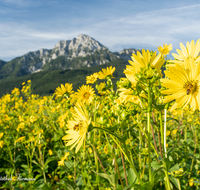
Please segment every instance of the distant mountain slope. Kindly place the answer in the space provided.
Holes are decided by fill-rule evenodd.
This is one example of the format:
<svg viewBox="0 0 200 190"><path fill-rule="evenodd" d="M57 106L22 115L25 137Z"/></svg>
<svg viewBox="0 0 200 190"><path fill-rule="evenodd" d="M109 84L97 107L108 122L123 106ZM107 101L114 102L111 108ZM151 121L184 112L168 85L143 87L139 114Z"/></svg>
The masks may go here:
<svg viewBox="0 0 200 190"><path fill-rule="evenodd" d="M116 59L122 59L127 60L131 58L132 53L136 53L137 49L126 49L119 52L114 53L100 43L94 39L87 35L82 34L77 37L71 40L64 40L60 41L55 45L53 49L47 50L49 49L41 49L37 51L28 53L20 57L18 57L8 62L4 62L0 63L0 79L9 78L13 78L30 74L37 72L44 71L54 70L77 69L81 67L89 67L93 66L102 65Z"/></svg>
<svg viewBox="0 0 200 190"><path fill-rule="evenodd" d="M0 70L6 63L6 62L2 60L0 60Z"/></svg>
<svg viewBox="0 0 200 190"><path fill-rule="evenodd" d="M86 84L86 76L88 76L94 73L94 72L98 72L102 70L102 68L105 68L111 66L115 67L116 69L114 73L114 79L112 79L114 84L122 77L126 77L125 76L123 72L126 67L127 61L122 59L117 59L103 65L94 66L92 67L82 67L78 69L70 70L71 69L63 70L41 71L41 72L30 74L28 75L15 78L9 78L0 80L0 97L5 94L10 93L16 87L20 89L21 89L22 85L21 86L22 82L26 82L27 80L31 80L32 82L32 93L34 94L38 94L42 96L45 95L49 95L53 94L56 88L62 84L68 83L72 83L74 88L72 89L77 90L81 85ZM97 82L101 82L104 80L100 80ZM116 85L115 88L116 90Z"/></svg>

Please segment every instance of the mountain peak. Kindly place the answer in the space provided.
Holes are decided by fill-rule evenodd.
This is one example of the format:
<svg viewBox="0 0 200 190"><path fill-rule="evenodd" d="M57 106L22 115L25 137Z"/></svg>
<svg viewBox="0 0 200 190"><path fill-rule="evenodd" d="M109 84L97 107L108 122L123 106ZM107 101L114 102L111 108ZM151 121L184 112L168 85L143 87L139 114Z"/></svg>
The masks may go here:
<svg viewBox="0 0 200 190"><path fill-rule="evenodd" d="M71 40L62 40L57 43L54 47L52 51L54 52L53 55L53 59L57 58L59 56L69 56L73 58L74 57L80 56L84 57L91 54L94 50L102 50L107 49L107 48L94 39L89 36L84 34L80 34L78 37L74 38Z"/></svg>
<svg viewBox="0 0 200 190"><path fill-rule="evenodd" d="M32 52L30 52L17 59L14 59L7 63L0 62L0 68L3 74L0 78L4 78L11 75L21 76L27 74L38 72L44 70L69 69L76 69L84 66L88 67L97 65L101 65L113 60L121 58L121 59L130 60L132 53L135 53L137 51L134 49L125 49L118 53L118 52L113 53L107 48L97 41L88 35L81 34L71 40L61 40L55 45L53 49L42 49Z"/></svg>

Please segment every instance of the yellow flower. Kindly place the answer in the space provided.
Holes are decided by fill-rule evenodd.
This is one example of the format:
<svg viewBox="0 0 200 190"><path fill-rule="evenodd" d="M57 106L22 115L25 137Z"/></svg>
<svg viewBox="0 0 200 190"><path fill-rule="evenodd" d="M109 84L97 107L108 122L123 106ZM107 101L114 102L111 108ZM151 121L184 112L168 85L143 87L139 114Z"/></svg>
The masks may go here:
<svg viewBox="0 0 200 190"><path fill-rule="evenodd" d="M188 66L186 70L181 66L177 63L175 67L169 67L169 71L165 71L166 76L170 79L161 79L162 85L167 88L170 88L161 92L167 95L166 97L165 95L164 103L171 102L172 100L176 100L170 110L172 111L177 108L183 107L184 108L189 104L192 110L195 111L196 109L200 109L200 63L196 64L194 63L194 59L191 58L186 61L186 65Z"/></svg>
<svg viewBox="0 0 200 190"><path fill-rule="evenodd" d="M175 135L176 135L176 134L178 130L179 129L176 129L171 132Z"/></svg>
<svg viewBox="0 0 200 190"><path fill-rule="evenodd" d="M86 84L92 83L92 84L97 81L98 75L100 74L97 73L92 74L91 76L87 76L86 79Z"/></svg>
<svg viewBox="0 0 200 190"><path fill-rule="evenodd" d="M20 93L18 88L14 88L11 93L11 94L15 94L15 92L18 96Z"/></svg>
<svg viewBox="0 0 200 190"><path fill-rule="evenodd" d="M25 136L18 138L15 142L15 143L20 142L22 142L25 138Z"/></svg>
<svg viewBox="0 0 200 190"><path fill-rule="evenodd" d="M108 147L106 146L104 146L104 150L103 148L105 154L108 154Z"/></svg>
<svg viewBox="0 0 200 190"><path fill-rule="evenodd" d="M88 104L92 103L92 102L94 98L94 93L95 93L93 88L91 86L87 85L82 85L78 90L76 97L77 97L78 101Z"/></svg>
<svg viewBox="0 0 200 190"><path fill-rule="evenodd" d="M104 95L106 93L102 91L105 90L106 84L107 83L103 82L99 84L97 89L99 94Z"/></svg>
<svg viewBox="0 0 200 190"><path fill-rule="evenodd" d="M58 181L58 176L56 174L54 177L55 182L56 181Z"/></svg>
<svg viewBox="0 0 200 190"><path fill-rule="evenodd" d="M75 152L77 153L85 140L87 131L90 124L91 120L88 115L88 113L83 103L77 103L75 107L74 106L75 113L73 113L73 120L69 120L67 126L69 130L65 132L68 134L62 138L65 142L66 140L66 146L70 146L73 145L71 148L71 149L75 147L77 145Z"/></svg>
<svg viewBox="0 0 200 190"><path fill-rule="evenodd" d="M23 81L22 86L25 85L25 81L24 83Z"/></svg>
<svg viewBox="0 0 200 190"><path fill-rule="evenodd" d="M0 139L3 137L4 133L2 131L0 134Z"/></svg>
<svg viewBox="0 0 200 190"><path fill-rule="evenodd" d="M168 43L164 44L163 43L163 47L159 46L158 49L158 50L162 55L166 55L170 53L169 52L174 48L172 48L172 44L168 45L166 44Z"/></svg>
<svg viewBox="0 0 200 190"><path fill-rule="evenodd" d="M129 81L131 81L132 85L132 86L136 86L136 82L137 83L135 75L139 70L136 70L135 66L133 65L126 65L126 70L125 68L124 73ZM130 61L129 61L130 64L134 63Z"/></svg>
<svg viewBox="0 0 200 190"><path fill-rule="evenodd" d="M136 104L139 104L140 102L140 100L138 96L134 95L134 91L132 89L120 88L122 89L118 89L118 91L121 91L119 95L120 101L123 102L129 102L127 101L132 102Z"/></svg>
<svg viewBox="0 0 200 190"><path fill-rule="evenodd" d="M3 148L4 142L5 141L0 141L0 148Z"/></svg>
<svg viewBox="0 0 200 190"><path fill-rule="evenodd" d="M70 179L74 177L72 175L68 175L68 179Z"/></svg>
<svg viewBox="0 0 200 190"><path fill-rule="evenodd" d="M166 134L166 136L169 136L170 135L170 131L167 131Z"/></svg>
<svg viewBox="0 0 200 190"><path fill-rule="evenodd" d="M194 181L193 179L189 179L189 185L191 186L195 185L194 184L193 180Z"/></svg>
<svg viewBox="0 0 200 190"><path fill-rule="evenodd" d="M178 54L172 53L172 56L177 60L169 60L168 62L178 63L179 64L183 64L185 60L192 57L193 58L194 58L195 63L200 61L200 55L199 57L200 47L200 43L199 39L198 39L195 45L194 40L191 41L191 43L187 42L186 47L181 43L180 42L180 46L181 50L177 49L176 50Z"/></svg>
<svg viewBox="0 0 200 190"><path fill-rule="evenodd" d="M100 79L104 79L108 76L112 76L110 77L114 78L113 75L114 70L115 72L115 67L112 68L112 66L108 67L105 69L101 69L103 70L99 72L99 74L98 78Z"/></svg>
<svg viewBox="0 0 200 190"><path fill-rule="evenodd" d="M89 148L89 153L91 154L93 152L92 148Z"/></svg>
<svg viewBox="0 0 200 190"><path fill-rule="evenodd" d="M66 159L62 158L61 161L58 161L58 166L64 166L64 160Z"/></svg>
<svg viewBox="0 0 200 190"><path fill-rule="evenodd" d="M50 155L54 154L53 153L51 149L48 150L49 154Z"/></svg>
<svg viewBox="0 0 200 190"><path fill-rule="evenodd" d="M24 122L23 122L19 124L17 128L18 133L21 128L23 131L25 124Z"/></svg>
<svg viewBox="0 0 200 190"><path fill-rule="evenodd" d="M31 81L32 80L28 80L27 83L30 83Z"/></svg>
<svg viewBox="0 0 200 190"><path fill-rule="evenodd" d="M132 60L133 61L129 60L129 63L133 66L135 71L136 71L136 73L143 67L147 67L149 63L152 68L155 68L159 70L164 63L165 61L160 52L157 56L155 51L152 56L149 51L150 50L145 51L143 48L142 53L142 54L138 51L137 50L137 55L133 53L131 58Z"/></svg>
<svg viewBox="0 0 200 190"><path fill-rule="evenodd" d="M12 181L16 181L18 177L17 176L13 176L15 177L12 177Z"/></svg>
<svg viewBox="0 0 200 190"><path fill-rule="evenodd" d="M68 96L74 92L74 91L71 90L73 89L72 84L66 83L65 83L65 87L62 83L61 86L62 87L57 87L54 94L56 95L56 100L58 97L62 97L63 95L67 95L65 96L70 97Z"/></svg>
<svg viewBox="0 0 200 190"><path fill-rule="evenodd" d="M70 154L69 152L66 152L64 156L64 159L68 160L67 159Z"/></svg>
<svg viewBox="0 0 200 190"><path fill-rule="evenodd" d="M30 118L30 122L32 123L37 120L35 116L31 115Z"/></svg>

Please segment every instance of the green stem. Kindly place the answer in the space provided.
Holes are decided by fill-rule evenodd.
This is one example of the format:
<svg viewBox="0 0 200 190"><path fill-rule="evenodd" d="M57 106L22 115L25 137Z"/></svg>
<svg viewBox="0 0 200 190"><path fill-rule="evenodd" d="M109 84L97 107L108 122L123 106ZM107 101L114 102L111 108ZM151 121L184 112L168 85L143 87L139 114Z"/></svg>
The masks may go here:
<svg viewBox="0 0 200 190"><path fill-rule="evenodd" d="M167 124L166 126L167 116L167 109L164 109L164 147L165 157L167 157L166 144L166 132Z"/></svg>
<svg viewBox="0 0 200 190"><path fill-rule="evenodd" d="M76 156L75 154L74 161L74 183L76 183Z"/></svg>
<svg viewBox="0 0 200 190"><path fill-rule="evenodd" d="M130 155L128 158L128 151L125 143L120 137L109 130L105 128L93 127L100 130L102 130L109 133L111 136L113 140L117 145L120 149L130 164L134 172L137 177L139 182L142 184L143 184L142 180L141 180L139 175L134 165L134 162L130 159ZM117 137L118 140L122 143L123 143L123 144L125 148L125 153L124 151L117 141L115 139L113 136Z"/></svg>
<svg viewBox="0 0 200 190"><path fill-rule="evenodd" d="M164 139L163 136L164 138L163 131L162 118L162 113L160 110L159 113L160 126L161 140L161 145L160 150L162 151L164 143Z"/></svg>
<svg viewBox="0 0 200 190"><path fill-rule="evenodd" d="M142 137L141 130L139 130L139 149L141 150L142 148ZM141 155L141 151L140 151L139 152L139 167L141 171L142 166Z"/></svg>
<svg viewBox="0 0 200 190"><path fill-rule="evenodd" d="M128 185L128 181L126 173L126 169L124 160L122 152L120 150L122 161L124 172L126 184L127 187Z"/></svg>
<svg viewBox="0 0 200 190"><path fill-rule="evenodd" d="M185 154L187 151L187 143L186 145L187 141L187 124L185 127L185 145L186 143L185 148Z"/></svg>
<svg viewBox="0 0 200 190"><path fill-rule="evenodd" d="M117 135L109 130L105 128L95 127L92 128L94 129L98 129L106 132L116 137L122 142L122 139Z"/></svg>
<svg viewBox="0 0 200 190"><path fill-rule="evenodd" d="M145 135L146 139L148 139L148 136L145 132L140 125L138 125L143 134ZM156 150L155 149L155 148L151 142L150 143L150 144L154 151L157 157L159 157L159 156Z"/></svg>
<svg viewBox="0 0 200 190"><path fill-rule="evenodd" d="M141 180L143 178L145 170L146 162L146 157L144 157L144 164L143 169L141 175Z"/></svg>
<svg viewBox="0 0 200 190"><path fill-rule="evenodd" d="M147 117L147 121L148 137L148 157L149 173L149 179L150 183L152 180L151 177L152 179L151 170L151 150L150 137L151 129L150 116L151 112L152 102L151 97L152 99L151 95L151 91L150 84L149 82L148 89L148 108Z"/></svg>
<svg viewBox="0 0 200 190"><path fill-rule="evenodd" d="M115 139L113 136L111 136L114 141L120 149L124 155L126 159L127 159L131 166L138 180L141 184L143 184L142 180L140 178L139 174L136 169L134 163L131 159L131 158L128 157L128 152L125 142L122 142L125 148L125 151L124 151L117 141Z"/></svg>
<svg viewBox="0 0 200 190"><path fill-rule="evenodd" d="M180 179L176 179L178 180L178 184L179 190L181 190Z"/></svg>
<svg viewBox="0 0 200 190"><path fill-rule="evenodd" d="M164 160L165 174L166 178L165 179L166 184L164 185L166 185L166 189L169 190L171 190L170 186L169 175L168 177L168 172L166 164L166 163Z"/></svg>
<svg viewBox="0 0 200 190"><path fill-rule="evenodd" d="M107 175L107 173L98 155L95 148L92 144L88 143L92 148L97 157L97 158L99 162L102 167L102 169L104 170L104 174L105 172Z"/></svg>
<svg viewBox="0 0 200 190"><path fill-rule="evenodd" d="M150 112L147 113L147 117L148 131L148 158L149 172L149 180L151 183L151 154L150 139Z"/></svg>
<svg viewBox="0 0 200 190"><path fill-rule="evenodd" d="M115 148L114 150L114 154L113 154L115 161L116 168L118 173L119 179L122 186L123 189L124 187L124 185L120 174L119 167L117 161L117 160L115 152Z"/></svg>

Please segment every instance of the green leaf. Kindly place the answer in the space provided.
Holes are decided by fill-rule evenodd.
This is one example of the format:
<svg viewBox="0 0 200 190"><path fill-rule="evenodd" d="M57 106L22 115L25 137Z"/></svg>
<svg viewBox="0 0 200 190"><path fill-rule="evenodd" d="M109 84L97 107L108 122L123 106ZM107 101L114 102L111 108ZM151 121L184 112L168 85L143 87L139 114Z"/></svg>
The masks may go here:
<svg viewBox="0 0 200 190"><path fill-rule="evenodd" d="M167 171L168 171L171 166L171 161L167 158L165 158L161 161L166 163Z"/></svg>
<svg viewBox="0 0 200 190"><path fill-rule="evenodd" d="M154 104L154 105L156 109L156 110L160 111L164 110L165 106L166 105L158 105Z"/></svg>
<svg viewBox="0 0 200 190"><path fill-rule="evenodd" d="M17 161L21 156L22 155L18 155L15 159L15 162L17 162Z"/></svg>
<svg viewBox="0 0 200 190"><path fill-rule="evenodd" d="M123 189L122 185L117 185L117 186L116 190L123 190Z"/></svg>
<svg viewBox="0 0 200 190"><path fill-rule="evenodd" d="M70 169L72 166L73 168L73 162L71 161L64 161L65 165Z"/></svg>
<svg viewBox="0 0 200 190"><path fill-rule="evenodd" d="M43 188L42 186L42 190L43 190L52 189L50 188L49 188L47 184L44 183Z"/></svg>
<svg viewBox="0 0 200 190"><path fill-rule="evenodd" d="M158 161L155 161L151 162L151 164L152 168L157 170L158 169L160 168L161 164L161 163L156 162Z"/></svg>
<svg viewBox="0 0 200 190"><path fill-rule="evenodd" d="M100 173L93 171L95 173L104 178L108 180L113 187L115 187L115 185L116 183L115 184L116 176L115 174L108 175L110 174Z"/></svg>
<svg viewBox="0 0 200 190"><path fill-rule="evenodd" d="M167 120L167 122L171 120L174 120L175 121L180 125L179 121L177 119L170 117L168 117Z"/></svg>
<svg viewBox="0 0 200 190"><path fill-rule="evenodd" d="M82 186L83 182L82 184L82 176L80 176L77 180L76 185L78 186Z"/></svg>
<svg viewBox="0 0 200 190"><path fill-rule="evenodd" d="M43 170L39 168L38 168L34 170L34 172L43 173Z"/></svg>
<svg viewBox="0 0 200 190"><path fill-rule="evenodd" d="M151 187L153 187L155 183L156 184L159 180L161 178L165 176L163 175L165 175L163 171L163 167L161 166L156 170L152 170L151 177L152 175L151 179L152 179L150 183L151 185Z"/></svg>
<svg viewBox="0 0 200 190"><path fill-rule="evenodd" d="M61 138L60 137L56 132L53 137L53 141L57 141Z"/></svg>
<svg viewBox="0 0 200 190"><path fill-rule="evenodd" d="M33 163L37 165L37 166L41 168L42 167L39 163L34 160L32 160Z"/></svg>
<svg viewBox="0 0 200 190"><path fill-rule="evenodd" d="M179 188L179 186L178 179L174 178L176 177L170 176L169 177L169 178L174 185L175 185L178 190Z"/></svg>
<svg viewBox="0 0 200 190"><path fill-rule="evenodd" d="M0 173L6 171L7 171L11 168L0 168Z"/></svg>
<svg viewBox="0 0 200 190"><path fill-rule="evenodd" d="M22 190L20 188L16 187L14 187L14 190Z"/></svg>
<svg viewBox="0 0 200 190"><path fill-rule="evenodd" d="M48 157L48 158L45 163L44 166L45 166L52 161L57 160L57 158L55 157Z"/></svg>
<svg viewBox="0 0 200 190"><path fill-rule="evenodd" d="M14 162L10 160L9 160L2 158L5 160L13 165L14 165Z"/></svg>
<svg viewBox="0 0 200 190"><path fill-rule="evenodd" d="M38 174L37 176L36 174L35 181L43 175L44 174Z"/></svg>
<svg viewBox="0 0 200 190"><path fill-rule="evenodd" d="M146 182L144 183L139 185L137 184L130 185L125 187L123 190L127 190L129 188L133 187L137 189L138 190L152 190L153 188L153 186L149 183L151 182Z"/></svg>
<svg viewBox="0 0 200 190"><path fill-rule="evenodd" d="M42 189L45 183L44 184L44 179L39 179L41 180L38 180L34 183L33 188L34 189Z"/></svg>
<svg viewBox="0 0 200 190"><path fill-rule="evenodd" d="M135 185L129 185L127 186L122 190L126 190L132 187L137 189L140 190L147 190L141 185L133 184Z"/></svg>
<svg viewBox="0 0 200 190"><path fill-rule="evenodd" d="M21 167L22 167L26 170L30 169L29 168L29 166L27 165L21 165Z"/></svg>
<svg viewBox="0 0 200 190"><path fill-rule="evenodd" d="M128 184L135 184L137 180L137 178L132 168L129 168L128 173L128 178L127 176L128 180Z"/></svg>
<svg viewBox="0 0 200 190"><path fill-rule="evenodd" d="M179 170L179 165L177 164L175 165L168 170L170 171L175 171Z"/></svg>

